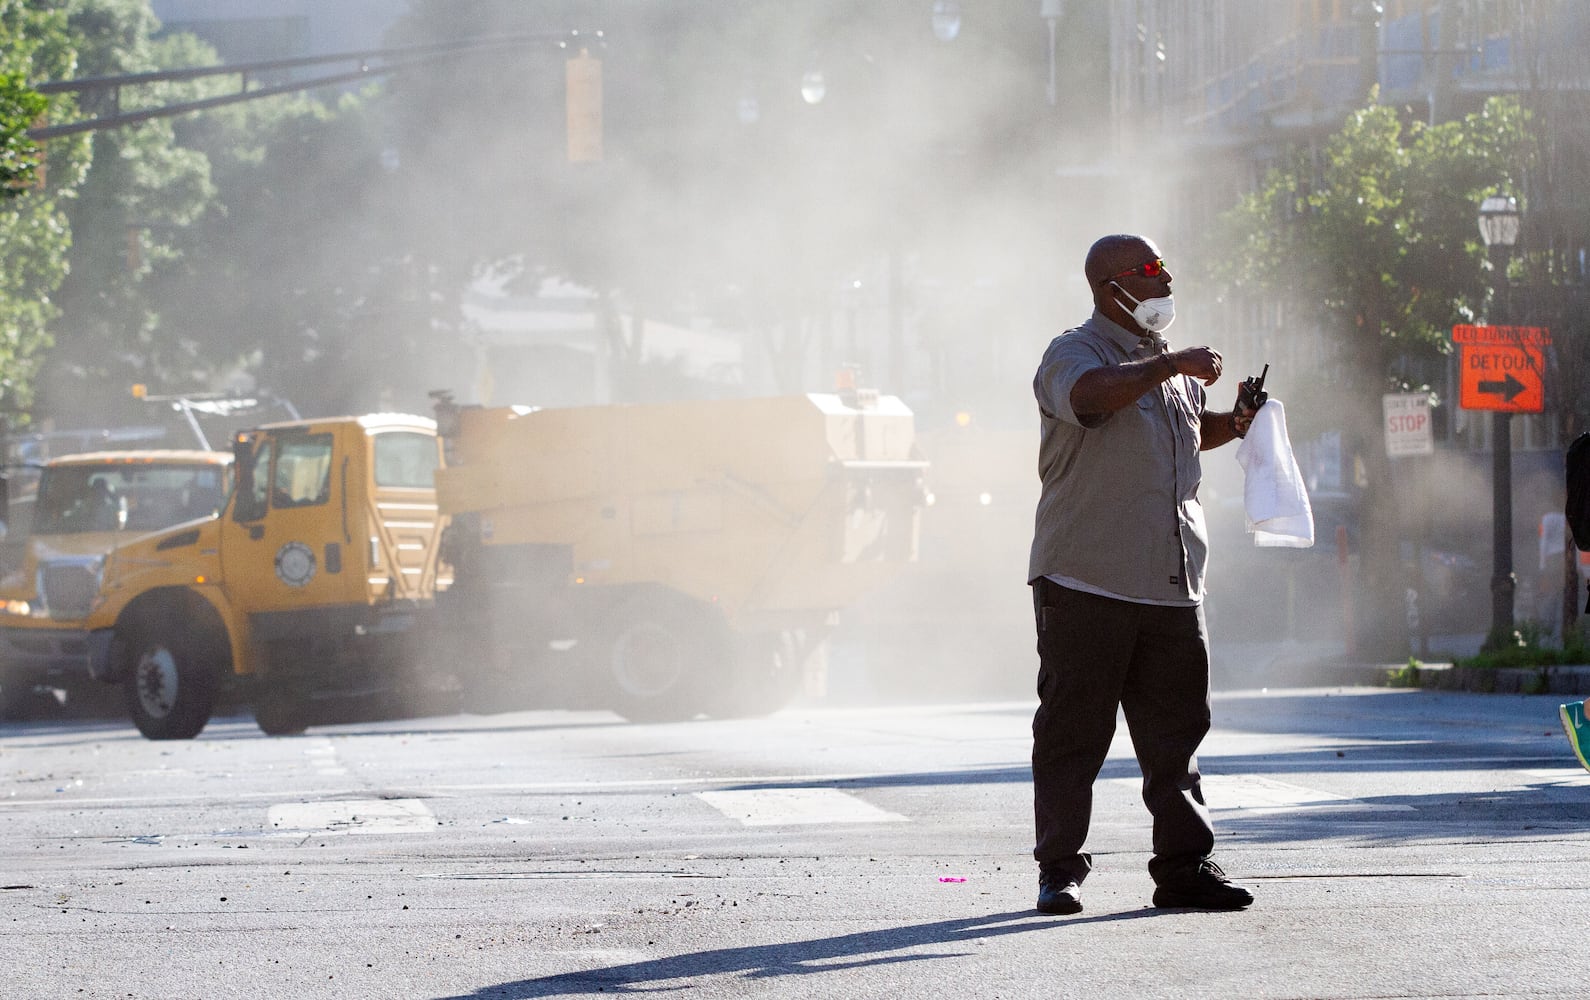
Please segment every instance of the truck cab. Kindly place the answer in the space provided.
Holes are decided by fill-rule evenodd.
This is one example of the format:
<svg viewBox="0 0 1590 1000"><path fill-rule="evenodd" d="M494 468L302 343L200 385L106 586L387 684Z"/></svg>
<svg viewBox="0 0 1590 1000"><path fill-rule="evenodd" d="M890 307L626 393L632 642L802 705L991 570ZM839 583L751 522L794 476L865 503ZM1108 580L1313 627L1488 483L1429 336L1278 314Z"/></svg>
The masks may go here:
<svg viewBox="0 0 1590 1000"><path fill-rule="evenodd" d="M85 623L89 673L98 680L121 685L129 714L144 735L154 739L190 739L207 724L222 686L233 682L244 688L261 728L270 733L300 731L314 720L313 705L319 699L391 688L400 657L390 657L391 647L404 642L417 608L430 602L439 584L434 554L440 527L433 484L440 453L433 420L397 413L270 423L233 437L234 489L217 516L134 539L108 553Z"/></svg>
<svg viewBox="0 0 1590 1000"><path fill-rule="evenodd" d="M89 685L84 624L96 598L108 555L124 543L168 528L213 518L223 505L230 482L231 455L217 452L172 450L135 450L76 454L48 460L29 496L14 498L9 513L11 555L0 578L0 711L7 715L23 714L41 689L63 690L69 695Z"/></svg>

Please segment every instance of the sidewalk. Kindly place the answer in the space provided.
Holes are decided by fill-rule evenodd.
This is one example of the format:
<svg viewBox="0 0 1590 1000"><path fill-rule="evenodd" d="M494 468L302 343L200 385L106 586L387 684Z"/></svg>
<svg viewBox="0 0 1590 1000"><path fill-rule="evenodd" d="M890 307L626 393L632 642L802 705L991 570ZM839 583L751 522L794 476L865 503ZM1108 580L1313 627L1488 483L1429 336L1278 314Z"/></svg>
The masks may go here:
<svg viewBox="0 0 1590 1000"><path fill-rule="evenodd" d="M1374 663L1359 661L1348 655L1342 643L1288 641L1280 643L1241 643L1219 644L1212 650L1211 680L1215 690L1336 686L1388 686L1392 675L1407 672L1408 663ZM1484 636L1479 634L1431 637L1431 660L1418 658L1417 681L1420 688L1488 693L1590 695L1590 664L1519 668L1455 667L1449 658L1475 655Z"/></svg>
<svg viewBox="0 0 1590 1000"><path fill-rule="evenodd" d="M1590 665L1570 665L1523 668L1494 668L1460 667L1448 663L1420 664L1417 670L1418 686L1426 689L1454 690L1485 693L1548 694L1585 696L1590 693ZM1400 668L1388 665L1379 669L1386 672Z"/></svg>
<svg viewBox="0 0 1590 1000"><path fill-rule="evenodd" d="M1356 661L1347 654L1341 641L1221 642L1216 639L1211 646L1211 684L1216 691L1267 688L1353 686L1386 686L1388 667Z"/></svg>

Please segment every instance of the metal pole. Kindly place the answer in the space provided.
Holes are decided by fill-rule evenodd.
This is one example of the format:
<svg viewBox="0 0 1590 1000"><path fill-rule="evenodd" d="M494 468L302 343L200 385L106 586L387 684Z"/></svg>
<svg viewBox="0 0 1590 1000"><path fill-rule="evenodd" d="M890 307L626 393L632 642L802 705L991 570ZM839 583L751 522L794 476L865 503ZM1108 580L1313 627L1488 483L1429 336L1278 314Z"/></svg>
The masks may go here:
<svg viewBox="0 0 1590 1000"><path fill-rule="evenodd" d="M1564 527L1564 548L1562 572L1562 587L1560 617L1561 621L1561 644L1564 649L1568 648L1569 638L1573 634L1578 612L1578 552L1571 533L1565 522Z"/></svg>
<svg viewBox="0 0 1590 1000"><path fill-rule="evenodd" d="M1418 646L1420 658L1430 658L1430 621L1432 606L1426 560L1430 541L1432 513L1430 494L1432 456L1405 459L1409 466L1417 469L1419 479L1420 513L1415 546L1416 556L1416 566L1418 625Z"/></svg>
<svg viewBox="0 0 1590 1000"><path fill-rule="evenodd" d="M889 392L901 393L907 390L906 382L907 372L904 339L904 301L903 250L897 234L888 254L888 328L889 350Z"/></svg>
<svg viewBox="0 0 1590 1000"><path fill-rule="evenodd" d="M1048 80L1046 93L1048 104L1052 107L1057 105L1058 98L1056 64L1056 30L1057 22L1063 14L1064 0L1040 0L1040 16L1047 22L1048 32Z"/></svg>
<svg viewBox="0 0 1590 1000"><path fill-rule="evenodd" d="M1047 95L1048 104L1052 107L1057 105L1056 40L1056 18L1050 16L1047 21L1049 39L1048 54L1048 72Z"/></svg>
<svg viewBox="0 0 1590 1000"><path fill-rule="evenodd" d="M1493 412L1493 538L1492 615L1491 642L1506 643L1514 631L1513 609L1516 581L1513 570L1511 481L1511 412Z"/></svg>

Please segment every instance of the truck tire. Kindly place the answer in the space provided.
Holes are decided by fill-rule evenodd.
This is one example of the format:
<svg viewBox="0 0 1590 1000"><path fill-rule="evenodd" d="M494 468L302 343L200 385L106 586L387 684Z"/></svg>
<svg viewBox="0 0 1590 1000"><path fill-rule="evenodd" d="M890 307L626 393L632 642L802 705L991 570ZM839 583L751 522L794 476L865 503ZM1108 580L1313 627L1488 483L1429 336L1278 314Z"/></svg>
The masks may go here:
<svg viewBox="0 0 1590 1000"><path fill-rule="evenodd" d="M256 724L264 734L271 736L295 735L304 732L310 721L311 702L301 677L302 668L311 660L312 644L306 638L269 640L265 645L265 671L253 679L251 703Z"/></svg>
<svg viewBox="0 0 1590 1000"><path fill-rule="evenodd" d="M19 721L28 717L29 711L36 699L31 686L23 686L0 673L0 721Z"/></svg>
<svg viewBox="0 0 1590 1000"><path fill-rule="evenodd" d="M209 721L217 697L218 681L216 669L203 654L203 647L196 637L173 631L168 635L162 630L135 631L128 644L128 666L123 685L126 708L140 732L151 740L190 739L198 735Z"/></svg>
<svg viewBox="0 0 1590 1000"><path fill-rule="evenodd" d="M613 617L603 656L613 709L628 720L638 722L684 721L707 709L707 693L724 679L725 643L721 625L709 615L682 601L653 600L631 604Z"/></svg>
<svg viewBox="0 0 1590 1000"><path fill-rule="evenodd" d="M736 642L734 676L713 694L709 714L719 718L743 718L764 716L783 708L800 692L803 665L810 652L792 633L786 631L739 636Z"/></svg>
<svg viewBox="0 0 1590 1000"><path fill-rule="evenodd" d="M253 703L253 711L256 723L262 732L269 736L300 735L307 729L309 722L308 706L302 698L290 693L271 692L258 694Z"/></svg>

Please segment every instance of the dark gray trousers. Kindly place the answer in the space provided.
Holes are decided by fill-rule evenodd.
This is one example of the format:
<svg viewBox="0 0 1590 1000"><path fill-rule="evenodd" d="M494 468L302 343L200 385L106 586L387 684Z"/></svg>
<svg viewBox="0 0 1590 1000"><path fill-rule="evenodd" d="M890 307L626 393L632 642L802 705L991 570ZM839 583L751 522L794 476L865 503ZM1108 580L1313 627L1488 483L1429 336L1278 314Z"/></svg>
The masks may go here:
<svg viewBox="0 0 1590 1000"><path fill-rule="evenodd" d="M1044 871L1060 871L1081 882L1091 868L1091 856L1082 851L1091 820L1093 788L1115 732L1118 707L1123 710L1143 778L1143 799L1153 819L1151 877L1161 884L1184 876L1213 853L1214 835L1202 794L1195 754L1211 723L1207 634L1201 607L1167 607L1130 603L1065 588L1041 577L1033 586L1040 666L1037 687L1040 705L1034 717L1032 765L1036 829L1035 857Z"/></svg>

